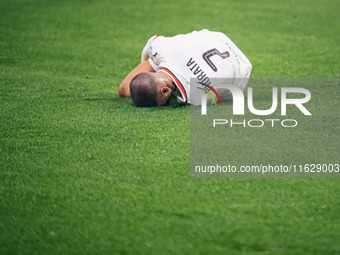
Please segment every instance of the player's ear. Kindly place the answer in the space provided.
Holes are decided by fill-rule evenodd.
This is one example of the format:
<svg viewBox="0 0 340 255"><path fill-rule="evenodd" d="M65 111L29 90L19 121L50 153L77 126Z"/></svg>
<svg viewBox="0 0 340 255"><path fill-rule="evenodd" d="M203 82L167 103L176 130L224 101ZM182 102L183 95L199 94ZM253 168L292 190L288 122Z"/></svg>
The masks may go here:
<svg viewBox="0 0 340 255"><path fill-rule="evenodd" d="M166 86L165 86L161 88L161 94L164 95L168 94L170 92L171 93L169 88Z"/></svg>

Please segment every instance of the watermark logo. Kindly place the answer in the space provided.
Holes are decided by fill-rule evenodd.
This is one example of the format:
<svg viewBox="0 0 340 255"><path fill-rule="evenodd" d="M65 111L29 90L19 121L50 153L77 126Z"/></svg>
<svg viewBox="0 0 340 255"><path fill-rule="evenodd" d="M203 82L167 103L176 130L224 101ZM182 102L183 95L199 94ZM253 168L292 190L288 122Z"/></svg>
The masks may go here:
<svg viewBox="0 0 340 255"><path fill-rule="evenodd" d="M313 115L302 105L306 103L311 99L311 95L310 91L304 88L287 87L283 87L281 90L281 115L287 115L287 104L295 105L304 115ZM253 88L249 87L247 90L248 97L247 103L249 111L255 115L264 116L269 115L275 112L277 108L278 104L278 88L276 87L272 88L272 104L270 108L266 110L255 109L253 102ZM233 115L244 115L244 96L243 91L239 88L235 86L231 85L218 85L214 87L219 88L227 89L231 92L233 101ZM202 115L207 115L207 104L206 95L208 94L213 100L216 106L216 101L213 96L208 90L198 87L197 88L202 90L207 93L202 95L201 102ZM286 97L288 93L297 93L305 95L303 98L295 98L290 99ZM217 97L222 106L221 98L214 88L212 86L205 84L201 84L212 90Z"/></svg>
<svg viewBox="0 0 340 255"><path fill-rule="evenodd" d="M280 78L263 78L235 79L209 78L209 80L200 80L196 78L191 78L188 96L190 104L190 173L192 178L339 178L339 145L336 128L340 122L337 112L340 102L339 97L340 79Z"/></svg>
<svg viewBox="0 0 340 255"><path fill-rule="evenodd" d="M254 105L254 98L253 87L249 87L245 90L247 93L247 109L253 114L257 116L268 116L276 112L279 107L280 111L280 116L287 116L287 105L294 105L304 116L312 116L311 112L304 105L309 102L311 98L311 94L309 90L301 87L271 87L271 97L268 97L267 101L272 103L268 109L257 109ZM194 87L202 92L200 93L193 94L201 99L195 99L201 106L201 115L207 115L208 109L207 105L212 104L222 106L225 95L227 95L228 99L232 101L232 112L233 116L240 116L245 115L245 97L243 87L227 84L208 84L201 82L196 82L196 87ZM271 123L272 128L278 120L283 127L296 127L298 124L297 120L291 119L282 120L278 119L267 119L263 120L259 119L244 120L236 122L235 120L228 120L223 118L219 118L213 120L213 126L230 124L231 127L237 125L253 127L261 127L265 125L265 123ZM198 84L202 86L197 86Z"/></svg>
<svg viewBox="0 0 340 255"><path fill-rule="evenodd" d="M198 87L196 87L196 88L201 90L205 92L207 94L203 94L205 95L208 94L212 99L215 105L217 104L215 98L216 95L216 97L219 101L219 102L222 107L222 101L220 96L215 89L211 86L207 84L202 82L198 82L198 84L200 84L205 87L204 88ZM211 90L215 95L215 97L210 91L208 90ZM205 106L206 109L206 99L204 102ZM202 104L203 106L203 103Z"/></svg>

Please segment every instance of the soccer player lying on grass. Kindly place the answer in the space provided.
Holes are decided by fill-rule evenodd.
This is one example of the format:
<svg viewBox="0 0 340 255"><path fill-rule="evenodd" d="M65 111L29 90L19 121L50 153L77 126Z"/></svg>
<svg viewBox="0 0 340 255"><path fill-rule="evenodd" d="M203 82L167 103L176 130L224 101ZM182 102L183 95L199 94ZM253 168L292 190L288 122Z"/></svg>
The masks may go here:
<svg viewBox="0 0 340 255"><path fill-rule="evenodd" d="M252 67L251 63L235 44L225 35L219 32L213 32L205 29L187 34L182 34L172 37L156 36L152 36L148 41L142 52L141 63L132 71L127 76L120 85L119 90L119 95L123 97L131 97L134 104L139 107L159 106L168 104L172 95L181 103L193 103L190 99L190 78L195 78L202 84L209 84L212 78L222 78L227 79L242 78L247 81L250 75ZM219 94L222 99L230 99L230 92L226 90L220 89ZM247 83L236 83L243 91Z"/></svg>

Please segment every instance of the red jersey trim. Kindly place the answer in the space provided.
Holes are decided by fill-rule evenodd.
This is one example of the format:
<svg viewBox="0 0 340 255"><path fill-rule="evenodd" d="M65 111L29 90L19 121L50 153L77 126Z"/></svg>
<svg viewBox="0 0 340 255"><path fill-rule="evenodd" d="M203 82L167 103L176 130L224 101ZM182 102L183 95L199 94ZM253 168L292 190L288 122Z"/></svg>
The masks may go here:
<svg viewBox="0 0 340 255"><path fill-rule="evenodd" d="M162 71L166 73L171 76L171 77L173 80L175 84L179 89L180 90L183 97L185 101L186 104L187 102L187 95L185 90L183 86L179 80L177 78L171 71L166 68L164 68L164 67L159 70Z"/></svg>
<svg viewBox="0 0 340 255"><path fill-rule="evenodd" d="M157 35L153 40L153 42L156 38L164 36L162 35Z"/></svg>

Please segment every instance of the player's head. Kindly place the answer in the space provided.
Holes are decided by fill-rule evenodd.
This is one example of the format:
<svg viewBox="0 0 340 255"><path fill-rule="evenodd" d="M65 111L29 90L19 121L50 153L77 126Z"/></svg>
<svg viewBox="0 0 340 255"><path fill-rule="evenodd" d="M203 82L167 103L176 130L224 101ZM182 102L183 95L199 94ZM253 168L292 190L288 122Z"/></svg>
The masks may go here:
<svg viewBox="0 0 340 255"><path fill-rule="evenodd" d="M171 95L172 90L166 86L163 79L159 78L156 73L144 72L139 74L133 78L130 84L130 92L133 103L138 107L149 107L156 106L165 105L169 102Z"/></svg>

